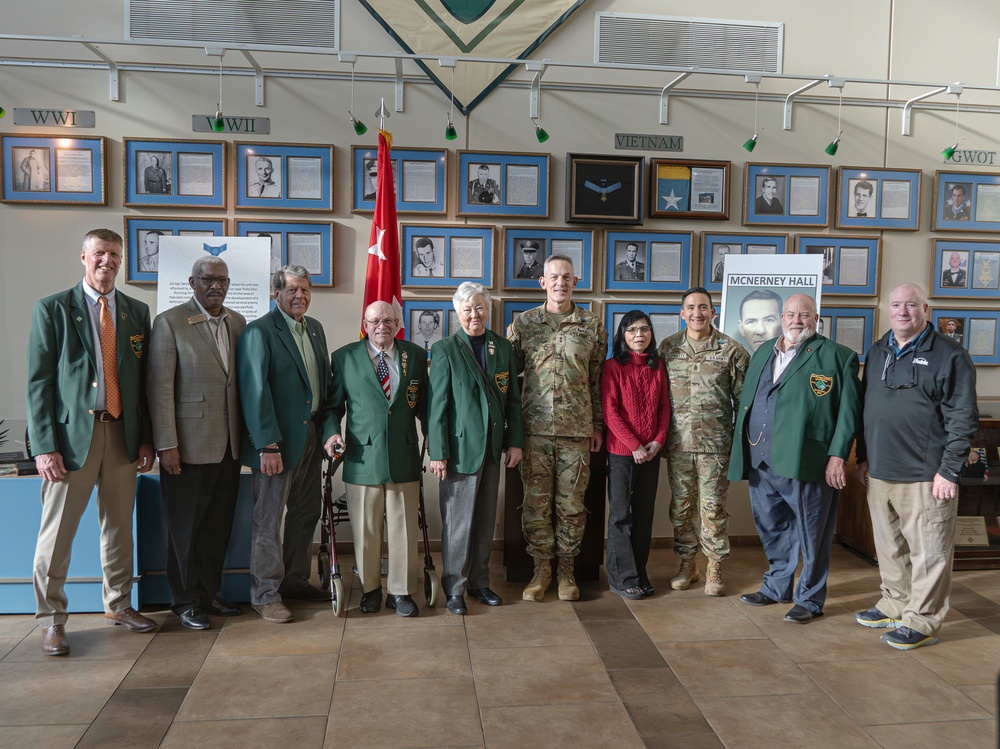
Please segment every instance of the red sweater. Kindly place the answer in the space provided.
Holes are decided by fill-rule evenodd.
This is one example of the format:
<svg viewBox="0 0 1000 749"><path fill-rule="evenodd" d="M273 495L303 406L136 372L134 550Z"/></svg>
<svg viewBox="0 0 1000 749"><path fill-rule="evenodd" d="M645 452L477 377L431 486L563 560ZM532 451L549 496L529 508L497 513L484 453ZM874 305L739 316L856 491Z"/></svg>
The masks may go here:
<svg viewBox="0 0 1000 749"><path fill-rule="evenodd" d="M602 394L603 418L607 428L606 443L608 451L613 454L631 456L635 449L654 441L664 446L671 415L670 400L667 372L661 362L655 371L647 366L647 357L655 354L637 354L631 351L629 364L623 365L613 358L609 358L604 365L602 375Z"/></svg>

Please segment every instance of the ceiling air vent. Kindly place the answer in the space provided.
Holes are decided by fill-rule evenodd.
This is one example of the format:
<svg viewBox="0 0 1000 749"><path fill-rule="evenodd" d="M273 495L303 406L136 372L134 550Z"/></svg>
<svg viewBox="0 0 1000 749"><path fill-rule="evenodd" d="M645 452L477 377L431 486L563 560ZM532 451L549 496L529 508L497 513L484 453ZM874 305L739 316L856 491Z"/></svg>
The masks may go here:
<svg viewBox="0 0 1000 749"><path fill-rule="evenodd" d="M300 47L306 49L339 49L339 0L126 0L126 26L129 40L172 41L224 44L242 44L251 47Z"/></svg>
<svg viewBox="0 0 1000 749"><path fill-rule="evenodd" d="M596 19L595 62L610 64L695 67L780 73L782 69L783 24L775 23L609 13L598 13Z"/></svg>

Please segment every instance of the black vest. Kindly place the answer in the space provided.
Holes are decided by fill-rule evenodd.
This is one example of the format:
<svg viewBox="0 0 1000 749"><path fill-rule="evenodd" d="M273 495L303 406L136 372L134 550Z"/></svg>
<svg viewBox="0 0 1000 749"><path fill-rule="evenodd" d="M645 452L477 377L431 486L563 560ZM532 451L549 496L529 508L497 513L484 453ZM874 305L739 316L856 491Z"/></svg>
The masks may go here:
<svg viewBox="0 0 1000 749"><path fill-rule="evenodd" d="M776 356L774 350L764 366L752 404L750 413L746 421L746 435L749 447L750 467L758 468L763 464L771 465L771 449L772 433L779 383L773 382L772 371Z"/></svg>

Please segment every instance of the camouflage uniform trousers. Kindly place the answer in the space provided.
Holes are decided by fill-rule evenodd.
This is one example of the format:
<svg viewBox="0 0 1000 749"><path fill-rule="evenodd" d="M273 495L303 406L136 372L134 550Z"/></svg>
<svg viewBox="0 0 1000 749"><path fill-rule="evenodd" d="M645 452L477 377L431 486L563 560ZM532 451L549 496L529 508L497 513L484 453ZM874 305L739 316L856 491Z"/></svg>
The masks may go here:
<svg viewBox="0 0 1000 749"><path fill-rule="evenodd" d="M728 521L729 517L726 508L726 497L730 483L727 477L729 454L695 453L672 451L668 457L668 475L671 492L670 517L674 531L674 552L680 559L692 559L699 547L699 535L695 525L696 515L700 515L700 543L705 556L716 561L723 561L729 557Z"/></svg>
<svg viewBox="0 0 1000 749"><path fill-rule="evenodd" d="M584 535L586 516L584 498L590 475L590 438L570 438L525 435L523 457L519 467L524 489L524 499L522 507L522 527L529 555L536 559L552 559L554 555L560 557L576 557ZM555 524L553 528L553 506L555 510Z"/></svg>

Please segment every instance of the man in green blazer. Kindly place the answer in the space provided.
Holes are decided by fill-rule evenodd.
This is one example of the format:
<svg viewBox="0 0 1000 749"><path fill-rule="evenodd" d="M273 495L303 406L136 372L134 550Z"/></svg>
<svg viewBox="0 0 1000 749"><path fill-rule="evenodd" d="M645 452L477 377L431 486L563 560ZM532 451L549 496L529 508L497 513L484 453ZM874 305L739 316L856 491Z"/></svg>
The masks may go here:
<svg viewBox="0 0 1000 749"><path fill-rule="evenodd" d="M115 282L122 258L122 238L112 230L96 229L85 235L80 259L85 268L84 280L73 288L36 302L29 338L27 404L30 446L42 481L42 515L34 562L34 586L44 654L61 655L70 652L64 629L68 616L64 589L74 535L96 483L100 518L105 621L138 633L152 630L156 623L131 609L133 544L132 525L137 471L148 472L153 463L152 433L146 395L147 346L150 334L149 307L115 290Z"/></svg>
<svg viewBox="0 0 1000 749"><path fill-rule="evenodd" d="M760 345L749 363L737 415L729 473L729 480L749 479L750 506L770 565L759 591L741 596L743 602L758 606L795 601L784 620L804 624L823 613L832 539L837 517L837 492L847 484L844 465L851 451L860 419L860 404L857 355L853 351L816 333L818 316L814 299L804 294L795 294L784 302L781 337ZM801 551L803 569L793 596L793 582Z"/></svg>
<svg viewBox="0 0 1000 749"><path fill-rule="evenodd" d="M501 605L501 599L489 586L489 562L493 539L501 463L511 469L520 462L523 443L521 401L512 344L486 328L491 304L488 291L479 283L463 282L452 298L462 330L433 345L430 370L429 439L430 469L441 481L439 490L442 521L442 580L449 611L460 615L466 613L464 590L488 606ZM500 460L506 449L506 460Z"/></svg>
<svg viewBox="0 0 1000 749"><path fill-rule="evenodd" d="M294 618L282 599L330 600L330 593L309 584L313 535L321 512L321 472L323 436L332 432L334 423L325 405L330 389L330 370L324 329L318 321L305 315L311 300L311 281L307 268L289 264L275 273L272 280L276 309L247 325L238 342L237 361L240 400L247 432L242 440L241 461L252 468L252 491L254 503L250 568L252 606L267 622L286 623ZM282 515L287 505L283 539L280 533Z"/></svg>
<svg viewBox="0 0 1000 749"><path fill-rule="evenodd" d="M388 573L386 605L402 617L418 616L418 609L410 594L418 588L417 519L422 461L416 419L420 420L425 436L427 429L427 351L395 336L401 326L395 309L385 302L374 302L364 311L365 338L334 351L332 358L332 392L329 403L333 413L334 433L325 444L328 455L344 449L343 475L353 536L355 557L363 594L359 609L364 613L377 612L381 607L381 556L383 529L388 540ZM340 428L346 414L346 434Z"/></svg>

